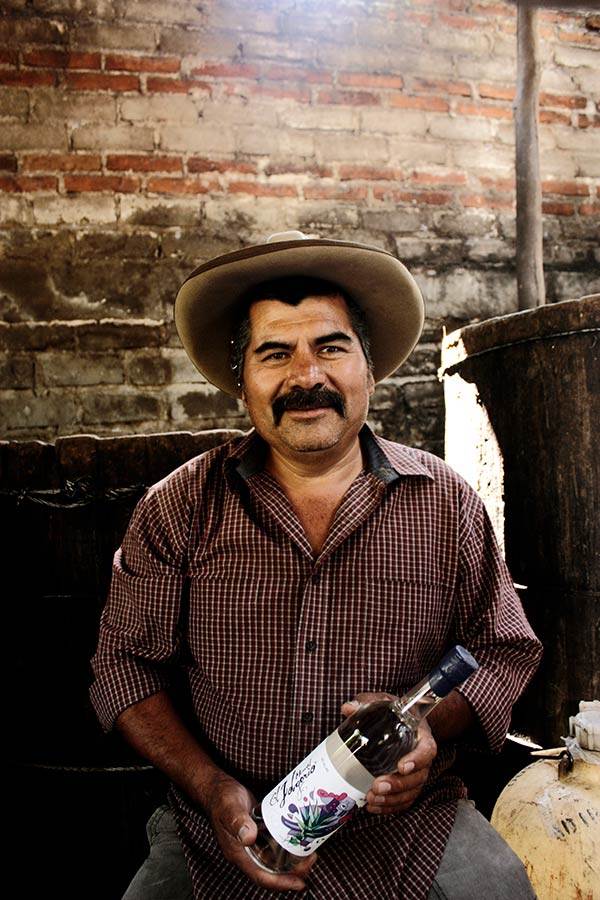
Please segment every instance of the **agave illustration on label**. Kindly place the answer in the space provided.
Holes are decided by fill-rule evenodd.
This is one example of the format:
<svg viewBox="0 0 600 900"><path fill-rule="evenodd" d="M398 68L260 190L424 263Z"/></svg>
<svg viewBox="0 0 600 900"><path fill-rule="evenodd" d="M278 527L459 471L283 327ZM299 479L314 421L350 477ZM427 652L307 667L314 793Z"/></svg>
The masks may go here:
<svg viewBox="0 0 600 900"><path fill-rule="evenodd" d="M299 806L295 803L290 803L287 810L287 814L281 817L282 824L288 829L288 840L292 846L308 848L313 841L324 837L336 830L351 817L356 807L356 802L344 792L337 794L319 788L310 792L308 796L303 798L303 805Z"/></svg>

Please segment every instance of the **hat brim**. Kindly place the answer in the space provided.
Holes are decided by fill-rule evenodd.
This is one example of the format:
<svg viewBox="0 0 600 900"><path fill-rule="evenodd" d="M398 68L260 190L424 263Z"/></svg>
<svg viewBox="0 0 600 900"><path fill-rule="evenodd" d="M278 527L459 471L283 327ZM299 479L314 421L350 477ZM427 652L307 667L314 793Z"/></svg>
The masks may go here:
<svg viewBox="0 0 600 900"><path fill-rule="evenodd" d="M308 276L327 280L336 284L364 310L369 331L375 381L380 381L394 372L406 359L419 339L424 321L424 305L419 287L404 265L387 251L367 245L342 241L306 238L301 240L280 241L251 247L216 258L195 269L182 285L175 300L175 324L183 346L194 364L208 381L230 395L240 397L240 389L230 365L230 344L235 326L243 313L242 302L245 293L260 283L287 276Z"/></svg>

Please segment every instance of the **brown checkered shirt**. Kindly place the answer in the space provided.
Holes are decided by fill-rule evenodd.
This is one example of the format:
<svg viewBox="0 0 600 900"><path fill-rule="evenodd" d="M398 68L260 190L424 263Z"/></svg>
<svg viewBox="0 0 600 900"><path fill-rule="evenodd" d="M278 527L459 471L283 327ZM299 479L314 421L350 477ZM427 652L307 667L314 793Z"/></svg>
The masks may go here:
<svg viewBox="0 0 600 900"><path fill-rule="evenodd" d="M264 444L253 432L187 462L148 491L137 507L115 560L111 590L102 619L91 697L103 726L110 730L122 710L164 688L187 697L204 745L220 764L260 797L339 724L341 703L362 691L402 693L425 675L452 643L461 643L473 653L481 667L460 689L473 708L490 748L499 749L508 731L511 707L537 667L541 648L527 622L482 503L469 486L437 457L377 438L365 427L360 434L366 466L346 493L321 552L315 557L296 515L276 481L263 470ZM446 771L454 758L453 747L441 745L427 785L409 813L377 817L362 810L321 848L302 900L422 900L427 897L453 822L457 799L466 794L460 781ZM205 815L174 787L170 796L198 900L266 900L273 897L224 860Z"/></svg>

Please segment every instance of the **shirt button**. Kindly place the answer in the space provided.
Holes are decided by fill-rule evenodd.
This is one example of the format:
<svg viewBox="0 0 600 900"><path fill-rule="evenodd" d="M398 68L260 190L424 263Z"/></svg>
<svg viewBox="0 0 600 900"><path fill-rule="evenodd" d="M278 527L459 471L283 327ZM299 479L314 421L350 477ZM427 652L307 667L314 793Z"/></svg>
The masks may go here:
<svg viewBox="0 0 600 900"><path fill-rule="evenodd" d="M301 720L303 724L308 724L312 722L314 718L314 714L310 712L304 712L301 717Z"/></svg>
<svg viewBox="0 0 600 900"><path fill-rule="evenodd" d="M315 650L317 646L317 642L313 640L308 640L305 645L305 647L306 651L311 652Z"/></svg>

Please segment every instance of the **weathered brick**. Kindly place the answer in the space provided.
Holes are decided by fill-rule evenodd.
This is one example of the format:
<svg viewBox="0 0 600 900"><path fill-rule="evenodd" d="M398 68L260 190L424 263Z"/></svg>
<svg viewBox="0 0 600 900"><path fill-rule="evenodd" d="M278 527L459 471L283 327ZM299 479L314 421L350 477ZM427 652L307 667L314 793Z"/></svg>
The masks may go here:
<svg viewBox="0 0 600 900"><path fill-rule="evenodd" d="M32 88L40 86L55 86L57 83L57 74L53 71L21 70L0 70L0 85L4 85L16 87Z"/></svg>
<svg viewBox="0 0 600 900"><path fill-rule="evenodd" d="M107 54L105 62L105 69L110 70L134 72L171 73L178 73L180 69L180 60L177 56L172 58L166 57L153 57Z"/></svg>
<svg viewBox="0 0 600 900"><path fill-rule="evenodd" d="M515 201L509 198L477 194L467 194L459 198L461 205L468 207L486 208L495 209L513 209L515 205Z"/></svg>
<svg viewBox="0 0 600 900"><path fill-rule="evenodd" d="M265 155L265 148L269 146L269 153L276 158L287 156L294 153L301 157L312 157L315 149L315 140L312 134L304 132L298 132L292 136L283 129L263 129L257 128L248 128L238 133L234 148L241 154Z"/></svg>
<svg viewBox="0 0 600 900"><path fill-rule="evenodd" d="M515 97L515 90L514 86L504 86L496 84L485 84L479 84L477 89L480 97L484 99L489 99L513 101Z"/></svg>
<svg viewBox="0 0 600 900"><path fill-rule="evenodd" d="M55 18L32 15L26 16L8 16L0 18L0 45L8 47L21 47L31 44L54 45L63 45L67 43L68 36L61 22Z"/></svg>
<svg viewBox="0 0 600 900"><path fill-rule="evenodd" d="M450 148L451 158L448 164L478 171L495 171L499 173L511 173L514 169L514 151L511 147L480 143L475 141L471 144L455 144Z"/></svg>
<svg viewBox="0 0 600 900"><path fill-rule="evenodd" d="M22 122L26 121L29 113L30 105L30 94L25 90L10 88L6 88L0 91L0 118L5 119L14 119Z"/></svg>
<svg viewBox="0 0 600 900"><path fill-rule="evenodd" d="M7 173L15 173L17 170L17 159L13 154L7 153L5 154L0 154L0 172L4 174Z"/></svg>
<svg viewBox="0 0 600 900"><path fill-rule="evenodd" d="M201 382L204 383L204 378L191 362L187 354L183 349L165 349L162 354L163 358L169 367L169 379L173 384L180 385L188 385Z"/></svg>
<svg viewBox="0 0 600 900"><path fill-rule="evenodd" d="M120 110L121 120L148 123L152 121L174 121L183 125L194 124L198 121L199 112L194 99L190 96L158 96L157 95L122 99Z"/></svg>
<svg viewBox="0 0 600 900"><path fill-rule="evenodd" d="M108 91L116 93L131 92L138 92L140 89L140 79L136 76L128 75L88 72L68 72L65 78L67 88L74 90L99 91Z"/></svg>
<svg viewBox="0 0 600 900"><path fill-rule="evenodd" d="M154 92L170 94L190 94L199 93L207 95L211 94L211 85L207 82L196 79L189 79L170 77L157 77L153 76L147 78L146 85L148 92Z"/></svg>
<svg viewBox="0 0 600 900"><path fill-rule="evenodd" d="M172 157L148 155L120 154L122 155L111 155L107 156L106 165L108 170L121 171L148 172L176 172L181 173L183 170L183 160L179 157Z"/></svg>
<svg viewBox="0 0 600 900"><path fill-rule="evenodd" d="M210 159L203 157L190 157L187 162L187 169L189 173L198 173L213 172L243 174L257 174L257 167L256 163L250 162L238 162L234 160L220 160Z"/></svg>
<svg viewBox="0 0 600 900"><path fill-rule="evenodd" d="M467 183L467 178L465 174L461 172L443 171L414 171L409 175L408 180L413 183L425 185L429 184L442 185L463 185Z"/></svg>
<svg viewBox="0 0 600 900"><path fill-rule="evenodd" d="M101 159L100 155L80 154L47 154L43 155L29 154L21 157L20 164L22 172L70 172L77 171L82 172L99 171L101 167Z"/></svg>
<svg viewBox="0 0 600 900"><path fill-rule="evenodd" d="M57 181L56 177L47 175L43 176L32 177L22 176L15 179L15 189L22 192L36 192L40 191L51 192L55 192L57 188Z"/></svg>
<svg viewBox="0 0 600 900"><path fill-rule="evenodd" d="M105 425L116 424L123 422L135 423L147 420L160 420L164 417L163 401L161 396L137 391L134 393L118 392L114 390L109 393L103 392L94 392L90 391L81 395L81 416L82 424L93 426L99 424Z"/></svg>
<svg viewBox="0 0 600 900"><path fill-rule="evenodd" d="M33 198L33 218L36 223L42 225L75 225L95 223L100 224L116 223L115 199L112 195L102 196L95 195L93 201L83 196L63 197L57 195L45 197L41 196Z"/></svg>
<svg viewBox="0 0 600 900"><path fill-rule="evenodd" d="M0 321L0 347L13 352L48 349L54 347L74 350L76 346L76 337L74 329L68 323L60 322L41 323L37 322L9 323Z"/></svg>
<svg viewBox="0 0 600 900"><path fill-rule="evenodd" d="M550 201L542 201L542 212L546 215L571 216L575 213L575 208L574 204L566 202Z"/></svg>
<svg viewBox="0 0 600 900"><path fill-rule="evenodd" d="M335 104L353 106L375 106L381 104L381 98L376 94L372 92L329 89L323 89L318 91L317 100L318 103L327 104Z"/></svg>
<svg viewBox="0 0 600 900"><path fill-rule="evenodd" d="M588 184L579 182L553 181L544 181L542 184L542 194L555 194L569 196L578 196L589 197L590 193L590 187Z"/></svg>
<svg viewBox="0 0 600 900"><path fill-rule="evenodd" d="M369 195L367 187L354 187L346 185L324 186L308 186L303 189L303 193L304 197L311 200L318 199L337 201L356 202L367 200Z"/></svg>
<svg viewBox="0 0 600 900"><path fill-rule="evenodd" d="M45 391L42 396L27 390L3 393L0 403L4 425L4 435L17 437L23 437L23 432L36 428L41 429L41 433L54 433L54 429L58 429L60 434L73 434L73 428L78 425L78 411L76 398L65 395L63 391Z"/></svg>
<svg viewBox="0 0 600 900"><path fill-rule="evenodd" d="M373 74L369 72L339 72L337 79L338 83L345 86L371 88L377 88L381 90L401 90L404 85L404 78L399 74L391 74L377 73Z"/></svg>
<svg viewBox="0 0 600 900"><path fill-rule="evenodd" d="M154 135L152 129L135 126L121 125L110 129L102 128L92 125L83 125L74 129L72 133L72 145L75 150L124 151L150 151L154 149Z"/></svg>
<svg viewBox="0 0 600 900"><path fill-rule="evenodd" d="M188 3L165 4L164 0L128 0L124 7L124 17L136 23L140 21L163 23L172 23L187 26L200 26L206 23L207 16L202 4Z"/></svg>
<svg viewBox="0 0 600 900"><path fill-rule="evenodd" d="M168 382L170 375L170 368L168 360L164 358L156 352L152 354L138 351L134 354L130 354L126 364L126 378L129 383L137 385L163 385Z"/></svg>
<svg viewBox="0 0 600 900"><path fill-rule="evenodd" d="M347 165L343 165L339 167L339 178L342 180L367 180L402 181L404 176L401 170L382 166L377 167L365 165L360 166L356 165L351 166Z"/></svg>
<svg viewBox="0 0 600 900"><path fill-rule="evenodd" d="M199 207L197 199L169 199L168 202L160 198L154 197L145 197L138 195L124 195L120 202L120 214L121 220L124 224L157 228L192 228L197 229L202 219L202 211Z"/></svg>
<svg viewBox="0 0 600 900"><path fill-rule="evenodd" d="M428 96L410 96L402 94L392 94L388 99L389 104L394 107L405 109L418 109L427 111L442 112L448 112L450 108L448 100L442 97Z"/></svg>
<svg viewBox="0 0 600 900"><path fill-rule="evenodd" d="M219 78L229 78L254 80L258 79L261 73L261 67L255 64L241 63L211 63L198 66L194 66L191 70L191 74ZM267 73L267 78L273 77Z"/></svg>
<svg viewBox="0 0 600 900"><path fill-rule="evenodd" d="M73 122L78 125L82 122L93 122L97 127L100 123L115 124L117 117L117 111L116 98L105 93L100 95L94 92L61 92L45 89L35 91L31 98L32 121L44 124L47 120Z"/></svg>
<svg viewBox="0 0 600 900"><path fill-rule="evenodd" d="M558 107L573 109L585 109L588 101L586 97L578 95L559 95L547 92L541 92L539 96L539 102L541 106Z"/></svg>
<svg viewBox="0 0 600 900"><path fill-rule="evenodd" d="M81 19L75 22L74 27L69 29L68 36L73 48L116 50L122 50L128 53L135 52L147 53L149 48L155 47L155 29L153 25L138 22L134 24L128 24L122 20L117 20L105 22ZM164 4L166 10L168 6Z"/></svg>
<svg viewBox="0 0 600 900"><path fill-rule="evenodd" d="M292 105L281 111L279 118L282 125L292 128L300 129L330 131L346 130L350 131L358 127L359 119L359 112L354 108L302 106L296 106Z"/></svg>
<svg viewBox="0 0 600 900"><path fill-rule="evenodd" d="M162 53L183 57L188 59L189 68L206 63L207 59L216 60L228 60L235 59L239 52L239 34L235 31L210 32L210 46L206 33L193 28L185 29L161 25L152 40L156 40L156 47ZM153 41L139 49L146 52Z"/></svg>
<svg viewBox="0 0 600 900"><path fill-rule="evenodd" d="M180 126L175 125L161 131L160 138L160 149L169 152L184 152L214 154L223 154L234 153L236 149L236 139L233 130L229 128L217 129L205 126L201 121L196 127Z"/></svg>
<svg viewBox="0 0 600 900"><path fill-rule="evenodd" d="M115 193L129 193L139 191L140 184L140 180L135 178L122 176L70 175L64 175L64 187L67 192L93 192L97 191Z"/></svg>
<svg viewBox="0 0 600 900"><path fill-rule="evenodd" d="M389 151L389 161L398 165L402 164L411 167L417 164L436 164L445 165L450 163L448 144L431 139L415 140L401 136L400 138L390 138L388 143Z"/></svg>
<svg viewBox="0 0 600 900"><path fill-rule="evenodd" d="M32 356L21 353L18 354L2 352L0 355L0 389L6 390L33 389L34 385L34 361Z"/></svg>
<svg viewBox="0 0 600 900"><path fill-rule="evenodd" d="M228 192L233 194L237 193L246 194L257 197L297 197L297 191L295 185L281 184L271 184L258 182L244 181L231 181L227 187Z"/></svg>
<svg viewBox="0 0 600 900"><path fill-rule="evenodd" d="M415 92L421 92L434 93L440 95L448 94L453 95L468 96L472 96L472 89L469 83L465 81L455 81L446 79L424 78L413 78L412 87Z"/></svg>
<svg viewBox="0 0 600 900"><path fill-rule="evenodd" d="M476 116L481 116L495 118L502 118L511 119L513 116L512 108L482 104L460 102L456 104L456 111L459 115Z"/></svg>
<svg viewBox="0 0 600 900"><path fill-rule="evenodd" d="M215 179L205 181L196 178L160 178L154 177L148 179L147 186L148 193L171 194L204 194L214 191L219 191L223 189Z"/></svg>
<svg viewBox="0 0 600 900"><path fill-rule="evenodd" d="M123 366L121 360L114 354L76 354L64 353L39 353L36 359L36 379L39 385L46 387L53 387L103 385L114 385L123 383L124 379Z"/></svg>
<svg viewBox="0 0 600 900"><path fill-rule="evenodd" d="M17 125L5 123L2 127L2 138L5 145L16 151L21 150L37 150L48 149L65 151L69 148L66 127L54 127L42 125Z"/></svg>
<svg viewBox="0 0 600 900"><path fill-rule="evenodd" d="M333 160L351 160L362 161L367 158L373 161L387 160L387 144L385 139L370 135L358 136L354 134L333 133L329 134L322 133L315 136L315 148L320 159L326 162Z"/></svg>
<svg viewBox="0 0 600 900"><path fill-rule="evenodd" d="M10 225L18 228L29 227L33 226L34 220L33 213L29 199L25 199L22 195L9 195L3 197L0 207L0 222L5 225Z"/></svg>
<svg viewBox="0 0 600 900"><path fill-rule="evenodd" d="M163 345L166 334L164 322L147 320L135 321L101 320L97 322L84 322L79 325L77 331L77 337L78 343L82 350L96 351L114 349L159 347Z"/></svg>

